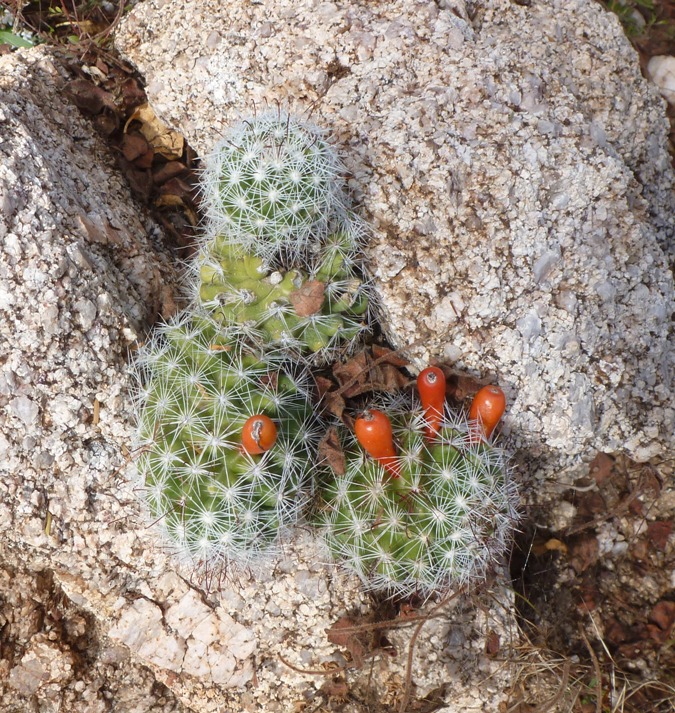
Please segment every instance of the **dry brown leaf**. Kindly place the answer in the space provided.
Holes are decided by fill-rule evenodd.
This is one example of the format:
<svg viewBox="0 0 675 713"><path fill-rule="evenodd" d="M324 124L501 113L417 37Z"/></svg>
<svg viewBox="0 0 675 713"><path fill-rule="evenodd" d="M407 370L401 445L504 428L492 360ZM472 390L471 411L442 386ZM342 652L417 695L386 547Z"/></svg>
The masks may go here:
<svg viewBox="0 0 675 713"><path fill-rule="evenodd" d="M499 654L500 650L500 638L498 633L494 631L490 631L486 637L485 648L486 655L491 658L495 657Z"/></svg>
<svg viewBox="0 0 675 713"><path fill-rule="evenodd" d="M350 690L348 685L344 678L340 676L336 676L324 682L320 690L327 696L331 698L342 699L340 700L346 699L349 695Z"/></svg>
<svg viewBox="0 0 675 713"><path fill-rule="evenodd" d="M391 393L395 393L409 384L409 378L394 365L385 361L378 363L367 351L362 351L344 363L335 365L332 372L340 385L340 394L347 398L352 398L364 393L381 391Z"/></svg>
<svg viewBox="0 0 675 713"><path fill-rule="evenodd" d="M325 283L318 281L307 281L301 287L290 294L289 299L296 313L300 317L307 317L320 312L324 301L324 297Z"/></svg>
<svg viewBox="0 0 675 713"><path fill-rule="evenodd" d="M474 396L485 384L468 375L456 374L448 375L446 372L446 394L458 401L463 401L469 397Z"/></svg>
<svg viewBox="0 0 675 713"><path fill-rule="evenodd" d="M154 185L148 171L137 169L131 164L127 163L121 167L133 193L147 203L153 190Z"/></svg>
<svg viewBox="0 0 675 713"><path fill-rule="evenodd" d="M593 535L586 535L581 537L569 546L570 562L571 565L577 573L583 572L596 563L599 557L599 544L597 538Z"/></svg>
<svg viewBox="0 0 675 713"><path fill-rule="evenodd" d="M154 149L160 154L170 160L182 158L184 146L184 139L182 135L171 129L157 117L154 111L147 102L137 107L126 123L124 131L127 132L130 124L135 120L141 123L140 131Z"/></svg>
<svg viewBox="0 0 675 713"><path fill-rule="evenodd" d="M322 399L325 394L331 390L335 385L333 381L325 377L319 375L315 377L315 383L319 399Z"/></svg>
<svg viewBox="0 0 675 713"><path fill-rule="evenodd" d="M568 549L566 545L561 541L554 538L550 538L545 544L545 549L548 551L558 551L563 554L567 554Z"/></svg>
<svg viewBox="0 0 675 713"><path fill-rule="evenodd" d="M105 107L115 112L116 108L112 95L86 79L77 79L68 83L65 88L66 93L80 110L86 113L93 115L100 113Z"/></svg>
<svg viewBox="0 0 675 713"><path fill-rule="evenodd" d="M362 668L368 650L366 642L367 636L362 633L356 633L352 631L345 632L341 629L349 629L362 623L349 616L343 616L336 621L330 628L326 630L327 638L329 642L347 649L351 656L353 664L357 668Z"/></svg>
<svg viewBox="0 0 675 713"><path fill-rule="evenodd" d="M667 544L673 529L673 525L672 521L654 521L647 524L647 536L651 544L658 549L662 551L666 550Z"/></svg>
<svg viewBox="0 0 675 713"><path fill-rule="evenodd" d="M660 643L665 643L668 639L675 624L675 602L663 600L657 603L652 609L648 617L649 623L647 628L652 639Z"/></svg>
<svg viewBox="0 0 675 713"><path fill-rule="evenodd" d="M364 382L367 378L367 358L365 350L357 354L343 363L335 364L332 371L340 386L343 387L347 384L354 382L355 384L359 381Z"/></svg>
<svg viewBox="0 0 675 713"><path fill-rule="evenodd" d="M615 463L615 459L605 453L598 453L589 465L589 474L595 481L599 486L612 477Z"/></svg>
<svg viewBox="0 0 675 713"><path fill-rule="evenodd" d="M170 208L183 207L184 205L182 198L178 196L171 194L162 194L157 197L153 202L154 206L160 208Z"/></svg>
<svg viewBox="0 0 675 713"><path fill-rule="evenodd" d="M345 413L346 404L344 399L338 391L330 391L325 393L321 402L322 406L328 413L332 414L345 423Z"/></svg>
<svg viewBox="0 0 675 713"><path fill-rule="evenodd" d="M142 104L146 103L147 99L145 92L137 80L133 78L129 78L120 86L122 99L125 110L128 111Z"/></svg>
<svg viewBox="0 0 675 713"><path fill-rule="evenodd" d="M152 173L154 184L161 185L172 179L184 174L187 170L187 166L179 161L169 161L154 168Z"/></svg>
<svg viewBox="0 0 675 713"><path fill-rule="evenodd" d="M321 462L325 462L332 469L336 475L344 475L346 472L346 467L345 456L340 444L336 427L330 427L318 445L318 455Z"/></svg>
<svg viewBox="0 0 675 713"><path fill-rule="evenodd" d="M73 29L77 28L77 34L81 36L86 36L93 37L103 32L107 29L107 25L105 24L84 19L77 22L70 23Z"/></svg>
<svg viewBox="0 0 675 713"><path fill-rule="evenodd" d="M149 144L143 135L138 132L131 132L124 135L122 139L121 148L122 153L126 160L131 162L148 152Z"/></svg>
<svg viewBox="0 0 675 713"><path fill-rule="evenodd" d="M397 367L409 367L410 363L405 359L401 357L397 351L378 345L372 345L372 352L375 359L379 362L391 364Z"/></svg>
<svg viewBox="0 0 675 713"><path fill-rule="evenodd" d="M154 150L151 146L145 153L140 156L133 162L134 166L142 170L148 169L152 166L155 154Z"/></svg>

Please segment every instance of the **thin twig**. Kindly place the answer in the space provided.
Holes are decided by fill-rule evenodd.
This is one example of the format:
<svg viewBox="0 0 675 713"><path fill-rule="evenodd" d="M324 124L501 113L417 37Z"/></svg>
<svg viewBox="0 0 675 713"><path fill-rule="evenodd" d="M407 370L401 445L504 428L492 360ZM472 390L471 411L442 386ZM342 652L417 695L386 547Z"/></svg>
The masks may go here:
<svg viewBox="0 0 675 713"><path fill-rule="evenodd" d="M598 658L590 644L581 624L579 624L579 632L590 655L592 661L595 674L595 698L596 696L595 707L596 713L602 713L602 675Z"/></svg>
<svg viewBox="0 0 675 713"><path fill-rule="evenodd" d="M302 674L324 676L331 676L346 671L348 667L340 667L332 669L323 669L319 670L315 669L304 669L296 666L291 663L280 654L276 655L282 663L294 671Z"/></svg>
<svg viewBox="0 0 675 713"><path fill-rule="evenodd" d="M411 696L412 684L412 669L415 643L420 634L425 623L440 609L458 596L464 590L461 588L454 593L444 599L431 609L429 613L418 624L411 638L408 649L406 668L404 694L400 705L399 713L405 713Z"/></svg>
<svg viewBox="0 0 675 713"><path fill-rule="evenodd" d="M417 615L404 618L399 617L395 619L384 620L380 621L340 628L340 634L354 634L364 632L369 632L376 631L380 629L398 629L405 628L419 622L424 622L432 618L437 618L431 613L435 610L433 608L430 613Z"/></svg>

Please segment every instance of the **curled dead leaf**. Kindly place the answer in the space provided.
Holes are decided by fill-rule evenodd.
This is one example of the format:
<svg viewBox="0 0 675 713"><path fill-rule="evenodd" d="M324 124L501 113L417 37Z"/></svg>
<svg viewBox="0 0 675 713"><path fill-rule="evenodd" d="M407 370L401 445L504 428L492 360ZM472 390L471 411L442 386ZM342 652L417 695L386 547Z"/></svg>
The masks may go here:
<svg viewBox="0 0 675 713"><path fill-rule="evenodd" d="M109 109L114 112L116 108L112 95L86 79L76 79L65 85L65 92L80 110L88 114L95 115L99 113L105 108Z"/></svg>
<svg viewBox="0 0 675 713"><path fill-rule="evenodd" d="M168 127L163 121L158 118L150 105L146 102L137 107L125 124L124 131L127 132L130 124L134 121L140 122L141 126L139 130L156 152L170 160L179 158L183 155L184 139L182 135Z"/></svg>
<svg viewBox="0 0 675 713"><path fill-rule="evenodd" d="M337 475L344 475L346 472L346 467L345 456L340 444L336 427L330 427L318 445L318 455L321 462L325 462Z"/></svg>
<svg viewBox="0 0 675 713"><path fill-rule="evenodd" d="M380 358L375 359L372 354L366 351L362 351L344 363L335 365L333 373L340 386L339 393L346 398L351 398L367 392L381 392L394 393L399 391L408 385L410 380L398 367L388 361L390 352L386 353L384 359Z"/></svg>
<svg viewBox="0 0 675 713"><path fill-rule="evenodd" d="M307 317L319 313L323 305L324 297L325 283L318 281L307 281L301 287L290 294L289 299L296 313L300 317Z"/></svg>

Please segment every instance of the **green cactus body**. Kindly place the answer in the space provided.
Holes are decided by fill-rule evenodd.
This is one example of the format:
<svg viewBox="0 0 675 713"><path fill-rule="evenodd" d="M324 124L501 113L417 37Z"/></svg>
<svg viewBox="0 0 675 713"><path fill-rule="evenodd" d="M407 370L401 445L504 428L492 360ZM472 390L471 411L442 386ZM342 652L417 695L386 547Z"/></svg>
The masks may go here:
<svg viewBox="0 0 675 713"><path fill-rule="evenodd" d="M346 461L346 474L331 476L321 488L318 521L332 555L357 574L368 588L400 596L418 595L426 596L477 581L483 577L508 546L516 518L516 495L502 450L488 442L472 442L467 421L447 413L438 438L431 445L424 439L425 419L419 407L404 407L399 403L385 408L391 419L401 464L401 478L392 478L380 464L365 454L353 435L345 432L342 437Z"/></svg>
<svg viewBox="0 0 675 713"><path fill-rule="evenodd" d="M267 353L263 360L249 348L241 330L225 329L208 315L186 314L161 327L153 338L141 351L136 365L141 385L137 399L141 453L138 463L150 512L180 556L194 563L207 563L210 570L231 562L247 566L261 553L270 548L287 527L295 523L307 501L310 455L316 448L317 437L308 382L283 358ZM274 420L279 434L273 447L260 455L249 455L241 449L241 430L247 418L262 413Z"/></svg>
<svg viewBox="0 0 675 713"><path fill-rule="evenodd" d="M340 177L342 168L335 151L325 140L317 128L281 113L267 113L259 117L243 122L231 130L215 148L207 160L207 166L202 177L204 204L214 232L228 237L251 252L267 259L272 258L281 251L292 255L301 252L311 239L323 232L331 215L340 208L343 201Z"/></svg>
<svg viewBox="0 0 675 713"><path fill-rule="evenodd" d="M285 272L268 270L261 258L251 254L240 245L234 245L219 236L203 247L197 262L199 273L197 281L198 302L224 325L237 325L245 329L261 347L279 347L298 355L313 355L315 362L326 361L338 347L346 352L365 331L369 301L365 284L357 275L357 266L345 253L340 239L335 237L315 255L309 271L291 270Z"/></svg>

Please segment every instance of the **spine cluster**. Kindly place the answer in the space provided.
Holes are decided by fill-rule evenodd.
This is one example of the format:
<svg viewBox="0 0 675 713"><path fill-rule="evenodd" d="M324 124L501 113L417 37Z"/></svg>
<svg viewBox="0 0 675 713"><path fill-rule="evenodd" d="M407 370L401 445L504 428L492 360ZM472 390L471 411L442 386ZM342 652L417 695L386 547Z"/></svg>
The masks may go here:
<svg viewBox="0 0 675 713"><path fill-rule="evenodd" d="M439 392L438 368L419 389L422 400L382 402L385 413L358 419L355 432L337 425L346 468L338 473L318 462L318 444L326 429L317 415L310 366L325 365L359 345L367 328L371 301L361 258L367 232L362 221L350 209L343 189L342 168L336 153L317 129L279 112L241 123L216 146L203 173L201 190L208 220L197 253L188 269L189 307L157 330L139 350L136 360L139 468L147 505L164 536L180 556L201 570L218 571L231 565L254 566L314 502L314 516L334 557L356 572L367 587L400 595L427 594L480 579L506 548L515 517L515 495L503 454L490 440L480 416L468 421L453 415L444 405L444 382ZM424 394L434 391L433 408ZM382 422L386 436L376 430Z"/></svg>

